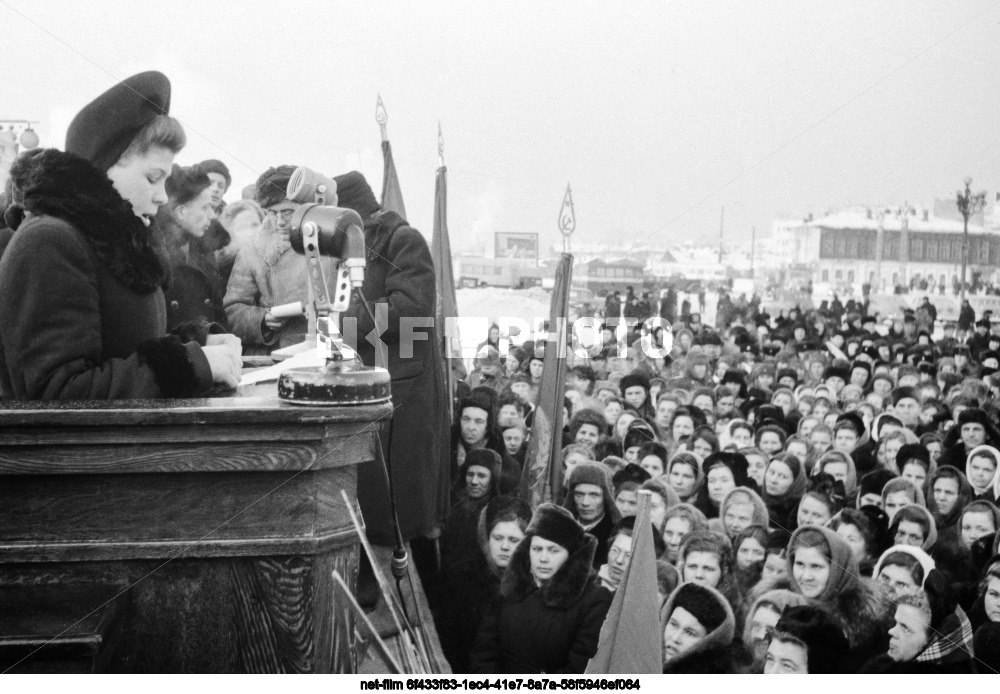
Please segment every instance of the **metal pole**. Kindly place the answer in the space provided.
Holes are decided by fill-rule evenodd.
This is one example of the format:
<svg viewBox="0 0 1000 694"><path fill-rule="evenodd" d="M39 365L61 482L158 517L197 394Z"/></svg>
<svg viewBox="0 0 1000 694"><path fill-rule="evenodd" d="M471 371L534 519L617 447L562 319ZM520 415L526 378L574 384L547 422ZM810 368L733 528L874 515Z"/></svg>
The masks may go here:
<svg viewBox="0 0 1000 694"><path fill-rule="evenodd" d="M969 240L968 237L968 211L963 209L963 233L962 260L960 280L960 306L964 305L966 297L966 278ZM968 185L965 196L968 197Z"/></svg>
<svg viewBox="0 0 1000 694"><path fill-rule="evenodd" d="M720 232L719 245L718 262L721 266L722 263L723 251L723 241L724 219L724 207L722 205L720 215Z"/></svg>

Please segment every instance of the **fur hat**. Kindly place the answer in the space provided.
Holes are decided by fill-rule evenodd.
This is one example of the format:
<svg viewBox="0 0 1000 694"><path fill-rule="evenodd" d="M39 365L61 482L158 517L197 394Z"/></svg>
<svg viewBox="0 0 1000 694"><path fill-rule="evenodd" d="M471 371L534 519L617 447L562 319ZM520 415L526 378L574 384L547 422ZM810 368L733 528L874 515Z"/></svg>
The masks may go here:
<svg viewBox="0 0 1000 694"><path fill-rule="evenodd" d="M550 503L543 503L537 507L530 521L527 532L548 541L556 543L572 554L583 545L586 535L582 527L570 513L565 509Z"/></svg>
<svg viewBox="0 0 1000 694"><path fill-rule="evenodd" d="M149 71L134 75L113 86L84 107L74 118L67 131L65 151L88 160L101 171L106 171L116 164L142 129L159 116L169 114L171 86L167 77L158 71Z"/></svg>
<svg viewBox="0 0 1000 694"><path fill-rule="evenodd" d="M634 371L621 377L619 384L620 392L623 398L626 391L629 387L640 386L648 393L650 388L649 380L643 372Z"/></svg>
<svg viewBox="0 0 1000 694"><path fill-rule="evenodd" d="M839 415L836 420L835 426L843 422L849 423L860 440L867 432L862 416L855 411L850 411Z"/></svg>
<svg viewBox="0 0 1000 694"><path fill-rule="evenodd" d="M834 674L838 672L838 664L849 652L849 644L842 629L825 609L817 605L802 605L788 607L779 619L775 627L775 631L791 635L807 645L808 674Z"/></svg>
<svg viewBox="0 0 1000 694"><path fill-rule="evenodd" d="M357 212L363 220L367 220L380 210L380 205L363 174L356 171L352 171L335 177L334 180L337 184L337 198L339 207L351 209Z"/></svg>
<svg viewBox="0 0 1000 694"><path fill-rule="evenodd" d="M610 517L613 523L618 522L622 515L614 502L614 498L610 489L608 472L606 467L599 463L593 462L587 462L576 465L570 473L566 486L568 492L563 505L575 517L577 513L575 500L573 492L575 487L581 484L588 484L602 488L604 513Z"/></svg>
<svg viewBox="0 0 1000 694"><path fill-rule="evenodd" d="M740 453L731 451L719 451L711 454L704 460L702 468L706 478L713 467L723 465L730 469L733 475L736 487L746 486L749 479L749 463L744 455Z"/></svg>
<svg viewBox="0 0 1000 694"><path fill-rule="evenodd" d="M918 392L915 388L908 386L902 386L894 389L891 393L891 399L894 406L898 404L903 399L913 399L920 403L920 397Z"/></svg>
<svg viewBox="0 0 1000 694"><path fill-rule="evenodd" d="M823 375L823 381L825 381L832 377L839 377L846 383L850 381L850 364L843 360L835 360L835 363L825 369Z"/></svg>
<svg viewBox="0 0 1000 694"><path fill-rule="evenodd" d="M474 466L483 467L492 471L502 462L498 453L490 449L485 448L481 449L475 449L468 451L465 458L464 465L469 467Z"/></svg>
<svg viewBox="0 0 1000 694"><path fill-rule="evenodd" d="M656 441L656 436L651 426L643 420L636 420L629 424L623 439L623 452L634 446L641 446L646 443Z"/></svg>
<svg viewBox="0 0 1000 694"><path fill-rule="evenodd" d="M502 516L514 514L519 524L525 529L530 522L532 517L530 506L520 498L509 495L496 496L488 502L482 513L487 534L491 532Z"/></svg>
<svg viewBox="0 0 1000 694"><path fill-rule="evenodd" d="M915 459L922 462L925 469L931 472L931 463L930 454L925 446L918 444L904 444L899 449L896 456L895 462L897 469L902 470L906 462Z"/></svg>
<svg viewBox="0 0 1000 694"><path fill-rule="evenodd" d="M629 463L612 475L611 481L615 497L620 492L626 483L632 483L636 489L643 483L651 478L650 474L638 465L633 463Z"/></svg>
<svg viewBox="0 0 1000 694"><path fill-rule="evenodd" d="M215 173L221 175L225 178L227 190L232 182L232 177L228 168L223 162L217 159L211 159L200 162L197 166L206 173Z"/></svg>
<svg viewBox="0 0 1000 694"><path fill-rule="evenodd" d="M257 203L265 210L287 198L287 186L297 167L290 165L281 165L281 166L269 168L257 178L255 197Z"/></svg>
<svg viewBox="0 0 1000 694"><path fill-rule="evenodd" d="M778 370L775 381L780 382L784 378L789 377L793 379L797 385L799 381L798 372L792 368L784 368L779 370Z"/></svg>
<svg viewBox="0 0 1000 694"><path fill-rule="evenodd" d="M699 621L706 632L711 633L726 622L727 618L731 619L731 614L727 614L725 600L720 601L718 598L719 594L707 587L697 583L689 582L679 586L671 597L674 609L679 607L684 609Z"/></svg>
<svg viewBox="0 0 1000 694"><path fill-rule="evenodd" d="M746 394L747 384L746 374L742 371L737 369L729 369L724 373L719 385L735 384L739 386L740 393L740 397L745 397Z"/></svg>
<svg viewBox="0 0 1000 694"><path fill-rule="evenodd" d="M986 412L980 408L976 407L968 407L959 412L958 423L958 427L971 423L977 423L982 425L989 432L993 427Z"/></svg>

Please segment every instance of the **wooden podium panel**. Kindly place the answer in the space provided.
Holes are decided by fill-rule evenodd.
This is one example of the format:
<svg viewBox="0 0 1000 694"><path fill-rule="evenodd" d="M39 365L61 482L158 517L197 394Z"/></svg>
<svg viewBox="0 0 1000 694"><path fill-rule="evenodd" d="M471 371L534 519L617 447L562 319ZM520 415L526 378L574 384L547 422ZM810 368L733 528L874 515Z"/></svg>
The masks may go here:
<svg viewBox="0 0 1000 694"><path fill-rule="evenodd" d="M377 433L391 416L391 404L329 408L293 406L268 396L186 400L30 403L2 403L0 410L0 597L0 665L22 671L188 672L351 672L349 620L335 602L331 573L336 568L352 583L358 566L358 541L340 494L343 489L354 504L358 464L376 464ZM67 653L76 654L74 664L66 664Z"/></svg>

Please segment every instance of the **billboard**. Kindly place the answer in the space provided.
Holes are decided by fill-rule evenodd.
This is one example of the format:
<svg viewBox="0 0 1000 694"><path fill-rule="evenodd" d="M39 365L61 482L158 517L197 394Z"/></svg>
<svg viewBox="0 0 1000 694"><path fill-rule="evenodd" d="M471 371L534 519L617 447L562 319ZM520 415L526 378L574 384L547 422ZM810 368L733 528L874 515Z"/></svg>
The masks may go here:
<svg viewBox="0 0 1000 694"><path fill-rule="evenodd" d="M495 258L538 259L538 233L530 233L496 232L495 237Z"/></svg>

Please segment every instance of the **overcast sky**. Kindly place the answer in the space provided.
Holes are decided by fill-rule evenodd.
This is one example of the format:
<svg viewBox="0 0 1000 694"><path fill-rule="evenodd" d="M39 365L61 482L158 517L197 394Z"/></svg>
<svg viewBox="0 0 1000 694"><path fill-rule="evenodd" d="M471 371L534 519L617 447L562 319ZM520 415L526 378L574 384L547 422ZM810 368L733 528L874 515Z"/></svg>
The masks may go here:
<svg viewBox="0 0 1000 694"><path fill-rule="evenodd" d="M359 168L380 193L382 156L374 103L381 92L410 223L431 235L438 120L442 124L449 177L449 225L455 250L491 242L495 231L539 232L545 245L557 241L557 218L566 183L572 182L580 241L623 240L669 245L691 239L717 240L721 205L725 207L725 239L734 242L748 238L751 226L769 231L772 219L848 204L931 204L934 197L948 197L968 174L977 189L1000 189L1000 2L743 2L377 2L147 2L0 0L0 118L36 118L43 146L62 147L67 126L78 109L116 81L141 70L160 69L173 81L172 113L186 125L190 143L177 160L183 164L216 157L228 163L236 179L230 198L268 166L285 163L310 166L332 175Z"/></svg>

